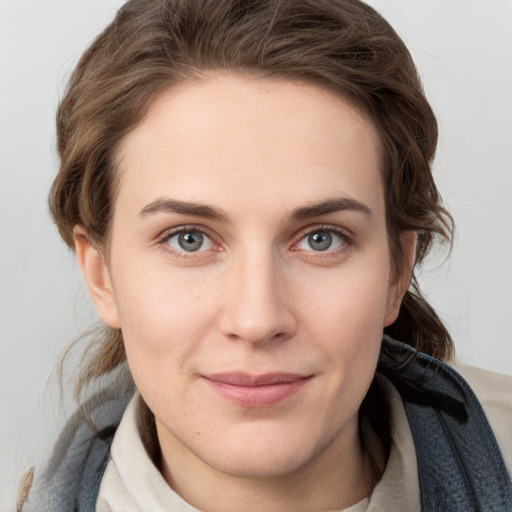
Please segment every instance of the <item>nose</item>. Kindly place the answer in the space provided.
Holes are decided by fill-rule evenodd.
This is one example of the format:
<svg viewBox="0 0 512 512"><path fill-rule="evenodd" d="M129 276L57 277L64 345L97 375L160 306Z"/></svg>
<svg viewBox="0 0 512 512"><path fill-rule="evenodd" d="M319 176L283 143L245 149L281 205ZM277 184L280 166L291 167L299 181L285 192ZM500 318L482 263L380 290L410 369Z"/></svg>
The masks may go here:
<svg viewBox="0 0 512 512"><path fill-rule="evenodd" d="M289 280L286 276L286 270L281 268L279 263L270 257L257 258L254 254L249 258L240 258L239 262L234 264L223 284L224 307L220 322L220 328L223 334L230 339L242 341L255 345L263 345L273 341L283 341L293 336L296 332L297 322L292 310L291 295L288 285Z"/></svg>

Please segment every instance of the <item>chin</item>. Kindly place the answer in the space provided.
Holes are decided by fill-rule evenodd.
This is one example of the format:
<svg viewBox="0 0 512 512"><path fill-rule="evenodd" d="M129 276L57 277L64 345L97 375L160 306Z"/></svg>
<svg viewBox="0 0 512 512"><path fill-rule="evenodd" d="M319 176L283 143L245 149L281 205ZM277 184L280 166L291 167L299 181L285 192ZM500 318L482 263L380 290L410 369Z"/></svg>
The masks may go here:
<svg viewBox="0 0 512 512"><path fill-rule="evenodd" d="M328 436L324 439L315 441L309 432L279 432L278 428L269 426L265 431L260 428L256 428L253 433L235 436L232 432L216 445L222 451L216 450L203 460L209 465L222 473L241 478L270 478L283 477L295 473L308 465L333 441L335 436Z"/></svg>
<svg viewBox="0 0 512 512"><path fill-rule="evenodd" d="M272 450L259 450L250 450L243 453L230 453L229 457L223 457L211 464L217 470L227 475L241 478L262 479L283 477L295 473L307 465L312 457L305 453L290 453L282 450L279 454Z"/></svg>

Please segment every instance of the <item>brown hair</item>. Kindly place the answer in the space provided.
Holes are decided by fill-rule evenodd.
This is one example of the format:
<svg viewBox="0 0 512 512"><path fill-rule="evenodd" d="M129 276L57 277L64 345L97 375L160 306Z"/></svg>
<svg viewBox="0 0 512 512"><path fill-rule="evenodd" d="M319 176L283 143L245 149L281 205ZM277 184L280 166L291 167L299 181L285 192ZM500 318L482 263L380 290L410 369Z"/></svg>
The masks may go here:
<svg viewBox="0 0 512 512"><path fill-rule="evenodd" d="M431 108L424 95L419 77L407 48L389 24L372 8L357 0L129 0L118 12L114 20L96 39L82 57L73 73L57 114L58 149L62 166L53 184L50 197L51 213L65 242L73 249L73 227L81 224L99 245L106 247L115 192L115 157L123 137L141 122L155 96L174 84L213 70L228 70L268 77L310 81L335 91L351 101L376 124L381 138L388 229L392 260L396 269L405 264L400 234L412 229L418 233L416 265L421 265L436 239L451 242L453 227L452 218L442 205L431 171L437 140L437 123ZM385 331L418 349L440 358L448 358L453 352L452 341L444 325L422 295L413 274L411 288L404 297L398 320ZM107 331L92 348L83 370L82 381L87 382L113 369L125 360L121 331Z"/></svg>

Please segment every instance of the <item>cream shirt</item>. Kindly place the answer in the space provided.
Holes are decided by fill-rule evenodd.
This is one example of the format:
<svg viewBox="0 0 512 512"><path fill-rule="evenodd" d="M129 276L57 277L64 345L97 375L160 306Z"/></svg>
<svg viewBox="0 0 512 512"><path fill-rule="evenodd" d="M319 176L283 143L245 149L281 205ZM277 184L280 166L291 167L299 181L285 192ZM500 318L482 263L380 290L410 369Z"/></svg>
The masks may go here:
<svg viewBox="0 0 512 512"><path fill-rule="evenodd" d="M111 449L111 457L102 480L95 512L184 512L197 510L181 498L166 482L147 454L137 429L137 412L142 398L137 393L130 403L117 430ZM393 386L386 381L384 385L390 408L392 439L389 458L383 475L370 496L348 508L343 512L420 512L420 497L416 458L413 440L401 398ZM454 368L466 378L481 401L503 453L508 470L512 475L512 378L454 363Z"/></svg>

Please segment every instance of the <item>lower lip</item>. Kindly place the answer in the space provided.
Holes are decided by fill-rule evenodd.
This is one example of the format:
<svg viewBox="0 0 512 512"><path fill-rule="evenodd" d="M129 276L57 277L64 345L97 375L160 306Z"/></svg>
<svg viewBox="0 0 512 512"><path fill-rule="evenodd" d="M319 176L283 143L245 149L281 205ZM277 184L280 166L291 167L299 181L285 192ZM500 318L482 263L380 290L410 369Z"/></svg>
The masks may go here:
<svg viewBox="0 0 512 512"><path fill-rule="evenodd" d="M289 382L255 386L247 386L235 385L208 379L204 379L212 389L220 395L229 400L239 405L246 407L267 407L278 404L284 401L297 393L309 380L309 378L304 378Z"/></svg>

